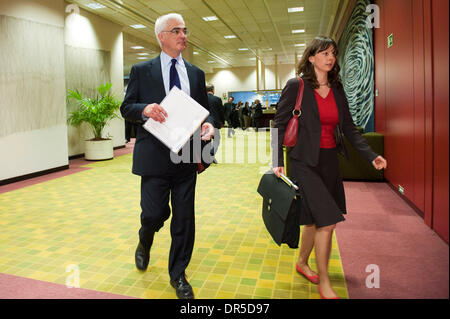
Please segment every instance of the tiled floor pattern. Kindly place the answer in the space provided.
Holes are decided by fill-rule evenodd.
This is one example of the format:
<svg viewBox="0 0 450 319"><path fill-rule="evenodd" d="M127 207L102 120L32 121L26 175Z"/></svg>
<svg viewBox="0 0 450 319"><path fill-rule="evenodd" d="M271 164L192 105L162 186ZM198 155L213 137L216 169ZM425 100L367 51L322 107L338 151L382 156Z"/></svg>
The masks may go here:
<svg viewBox="0 0 450 319"><path fill-rule="evenodd" d="M132 155L128 154L109 161L91 163L86 166L95 168L9 192L0 195L0 272L56 283L76 285L79 277L79 287L141 298L176 298L174 290L170 285L167 268L170 243L170 219L156 236L152 249L149 269L145 272L138 271L134 264L134 254L138 239L137 234L139 227L139 198L140 178L130 173ZM186 273L197 298L319 298L316 286L297 274L294 267L298 250L289 248L285 245L278 247L271 239L264 226L261 216L261 198L256 191L261 174L268 169L267 133L243 132L238 130L234 138L226 138L226 133L222 131L222 143L216 158L221 162L198 176L196 199L196 239L192 259ZM336 239L334 237L329 270L334 288L341 298L348 298L347 290ZM309 263L315 268L314 253Z"/></svg>

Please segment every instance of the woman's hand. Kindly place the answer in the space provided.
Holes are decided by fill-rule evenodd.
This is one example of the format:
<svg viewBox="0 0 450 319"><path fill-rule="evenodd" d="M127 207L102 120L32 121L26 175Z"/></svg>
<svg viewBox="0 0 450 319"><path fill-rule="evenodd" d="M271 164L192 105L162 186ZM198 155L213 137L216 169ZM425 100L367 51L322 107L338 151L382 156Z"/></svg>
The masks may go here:
<svg viewBox="0 0 450 319"><path fill-rule="evenodd" d="M381 156L377 156L372 162L373 165L377 170L386 169L387 165L387 161Z"/></svg>
<svg viewBox="0 0 450 319"><path fill-rule="evenodd" d="M281 174L285 175L285 171L284 167L274 167L273 170L274 174L279 178L280 178L280 174Z"/></svg>

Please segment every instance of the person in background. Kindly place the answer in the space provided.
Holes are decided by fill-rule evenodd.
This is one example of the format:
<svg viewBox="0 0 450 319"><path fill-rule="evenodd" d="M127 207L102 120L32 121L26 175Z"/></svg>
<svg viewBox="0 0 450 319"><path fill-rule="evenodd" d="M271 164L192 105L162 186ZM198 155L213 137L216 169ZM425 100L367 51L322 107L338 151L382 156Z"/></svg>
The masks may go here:
<svg viewBox="0 0 450 319"><path fill-rule="evenodd" d="M249 116L250 111L249 107L249 103L247 102L245 102L245 104L243 108L242 112L244 123L243 130L246 130L249 126L250 117Z"/></svg>
<svg viewBox="0 0 450 319"><path fill-rule="evenodd" d="M243 110L244 107L242 102L240 101L239 100L238 107L238 111L239 125L242 130L244 129L244 125Z"/></svg>
<svg viewBox="0 0 450 319"><path fill-rule="evenodd" d="M139 231L139 241L135 254L135 265L141 272L147 269L150 258L150 252L155 234L169 217L172 209L172 216L170 230L172 240L170 250L168 267L171 285L180 299L193 299L194 295L192 287L185 278L185 270L189 264L194 246L195 232L195 189L197 177L197 163L191 161L175 163L171 160L172 156L170 150L154 136L139 125L133 155L133 173L141 177L141 227ZM183 59L181 53L187 46L187 31L182 15L171 13L158 18L155 23L155 33L162 50L161 54L154 59L137 64L132 67L126 94L120 109L123 117L131 121L154 121L163 123L169 115L160 104L172 88L176 86L190 96L209 111L208 100L205 85L205 75L203 71ZM214 133L213 121L212 117L208 117L201 127L201 141L209 141ZM200 152L193 147L194 142L185 145L190 147L191 156L193 152L198 156ZM180 112L183 112L183 105L180 105Z"/></svg>
<svg viewBox="0 0 450 319"><path fill-rule="evenodd" d="M130 141L132 137L134 132L134 136L135 138L136 130L136 126L132 122L125 120L125 140L126 138L125 144L129 142L131 142Z"/></svg>
<svg viewBox="0 0 450 319"><path fill-rule="evenodd" d="M238 128L239 126L239 118L238 111L241 103L239 100L238 104L235 104L232 110L230 117L232 124L233 129Z"/></svg>
<svg viewBox="0 0 450 319"><path fill-rule="evenodd" d="M340 67L337 62L338 48L334 40L326 37L316 37L306 48L296 70L304 81L304 92L299 119L299 130L296 144L288 152L290 163L290 177L298 183L304 197L300 218L300 225L304 225L302 232L299 255L296 265L296 270L317 286L320 296L325 299L339 298L332 287L328 272L328 265L332 244L332 236L337 223L345 220L346 208L344 188L339 170L337 152L347 153L341 139L341 131L356 149L378 170L385 169L388 161L372 150L360 133L353 122L346 97L339 74ZM299 87L299 78L294 78L288 81L281 94L274 119L274 131L278 129L278 140L273 135L273 170L277 177L285 173L282 146L287 124L292 116ZM318 273L314 272L308 265L309 256L314 246Z"/></svg>
<svg viewBox="0 0 450 319"><path fill-rule="evenodd" d="M231 95L228 99L228 102L224 104L224 106L225 112L224 110L225 115L225 119L227 123L228 128L228 132L227 136L232 138L232 134L235 134L232 123L231 115L233 110L235 106L234 102L233 104L234 99Z"/></svg>
<svg viewBox="0 0 450 319"><path fill-rule="evenodd" d="M261 104L259 99L256 99L255 102L254 123L255 121L255 131L259 131L258 130L261 126L261 118L263 115L262 105Z"/></svg>
<svg viewBox="0 0 450 319"><path fill-rule="evenodd" d="M221 137L220 134L220 129L223 125L225 120L224 111L222 101L220 98L214 95L214 85L210 84L206 86L206 90L208 95L208 102L210 111L213 119L213 123L215 128L215 131L213 139L213 146L211 149L210 153L213 158L213 162L217 164L217 162L214 156L219 146Z"/></svg>

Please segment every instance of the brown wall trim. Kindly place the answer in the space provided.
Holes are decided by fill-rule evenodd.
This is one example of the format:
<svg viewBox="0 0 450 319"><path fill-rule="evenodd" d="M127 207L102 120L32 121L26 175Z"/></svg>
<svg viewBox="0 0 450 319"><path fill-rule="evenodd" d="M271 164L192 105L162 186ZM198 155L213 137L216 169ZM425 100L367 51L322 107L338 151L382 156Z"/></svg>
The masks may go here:
<svg viewBox="0 0 450 319"><path fill-rule="evenodd" d="M3 180L0 181L0 186L25 180L45 175L53 173L64 170L69 169L69 165L65 165L63 166L57 167L37 172L20 176L15 177Z"/></svg>
<svg viewBox="0 0 450 319"><path fill-rule="evenodd" d="M401 194L395 186L388 181L387 182L387 183L397 195L409 205L421 218L424 218L424 212L423 212L411 201L405 196Z"/></svg>

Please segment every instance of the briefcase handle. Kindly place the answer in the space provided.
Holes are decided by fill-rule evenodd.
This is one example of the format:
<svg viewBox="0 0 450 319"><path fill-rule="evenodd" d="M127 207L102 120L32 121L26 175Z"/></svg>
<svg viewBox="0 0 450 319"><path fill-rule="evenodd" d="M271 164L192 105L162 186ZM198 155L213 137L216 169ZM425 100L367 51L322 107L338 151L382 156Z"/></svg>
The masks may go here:
<svg viewBox="0 0 450 319"><path fill-rule="evenodd" d="M280 174L281 179L287 184L291 187L292 187L296 190L297 190L300 188L292 182L288 177L283 174Z"/></svg>

